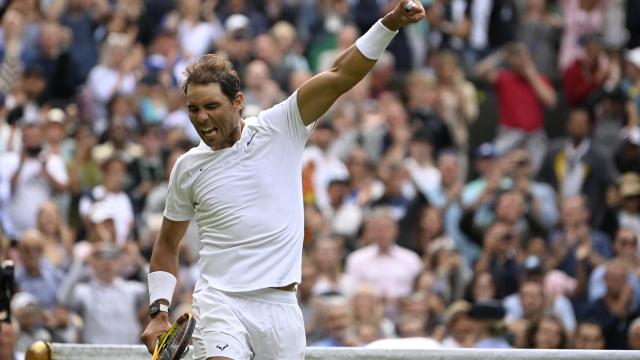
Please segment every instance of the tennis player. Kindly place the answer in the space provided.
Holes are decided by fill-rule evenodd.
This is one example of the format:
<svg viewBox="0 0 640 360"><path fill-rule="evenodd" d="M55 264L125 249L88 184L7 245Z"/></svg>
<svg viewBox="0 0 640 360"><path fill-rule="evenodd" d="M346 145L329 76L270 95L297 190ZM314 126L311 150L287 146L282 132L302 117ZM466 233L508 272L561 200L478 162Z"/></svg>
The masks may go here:
<svg viewBox="0 0 640 360"><path fill-rule="evenodd" d="M154 246L149 277L150 311L151 320L141 337L151 353L157 338L170 327L167 310L174 292L178 267L178 247L190 221L194 218L199 228L201 242L199 264L201 274L193 293L193 312L197 324L193 336L195 359L304 359L305 335L303 319L294 294L301 279L301 258L303 234L303 211L301 173L302 153L309 134L307 127L327 111L337 98L357 84L370 70L400 28L425 17L424 7L409 0L401 0L395 8L374 25L335 61L331 70L319 74L306 82L286 100L252 118L242 119L243 101L239 78L229 62L215 55L204 55L187 68L183 86L190 120L202 139L201 143L178 159L172 171L160 235Z"/></svg>

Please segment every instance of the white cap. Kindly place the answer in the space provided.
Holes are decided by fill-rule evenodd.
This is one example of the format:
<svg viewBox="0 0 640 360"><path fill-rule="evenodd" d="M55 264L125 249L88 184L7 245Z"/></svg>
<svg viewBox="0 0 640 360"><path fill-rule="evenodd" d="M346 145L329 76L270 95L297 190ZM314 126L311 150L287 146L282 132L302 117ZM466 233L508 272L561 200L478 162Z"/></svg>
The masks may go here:
<svg viewBox="0 0 640 360"><path fill-rule="evenodd" d="M634 65L639 69L640 69L640 46L636 48L631 50L627 53L626 57L627 61L628 61Z"/></svg>
<svg viewBox="0 0 640 360"><path fill-rule="evenodd" d="M66 115L64 111L58 108L53 108L47 112L46 119L46 120L50 122L55 123L63 124Z"/></svg>
<svg viewBox="0 0 640 360"><path fill-rule="evenodd" d="M248 17L242 14L233 14L226 19L225 24L225 29L227 33L232 33L236 31L248 28L250 21Z"/></svg>
<svg viewBox="0 0 640 360"><path fill-rule="evenodd" d="M101 201L103 202L98 202L94 204L90 211L89 218L92 223L98 224L110 219L113 220L116 218L117 210L113 208L109 202Z"/></svg>
<svg viewBox="0 0 640 360"><path fill-rule="evenodd" d="M38 299L32 294L27 292L20 292L15 294L11 300L10 306L12 311L14 311L30 306L38 307L39 305Z"/></svg>

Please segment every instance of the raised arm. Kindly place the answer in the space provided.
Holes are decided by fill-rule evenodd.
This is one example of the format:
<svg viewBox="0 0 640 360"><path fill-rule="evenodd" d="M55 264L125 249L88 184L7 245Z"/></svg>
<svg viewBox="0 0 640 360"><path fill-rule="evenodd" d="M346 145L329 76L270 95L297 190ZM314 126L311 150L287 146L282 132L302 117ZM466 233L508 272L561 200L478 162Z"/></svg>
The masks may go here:
<svg viewBox="0 0 640 360"><path fill-rule="evenodd" d="M400 0L397 6L351 46L338 57L330 70L321 73L308 80L298 90L297 97L298 107L303 121L305 125L311 124L326 112L339 97L358 83L372 68L377 60L399 29L411 23L417 22L424 18L425 13L420 1L414 3L410 0ZM408 12L404 6L412 2L415 6Z"/></svg>

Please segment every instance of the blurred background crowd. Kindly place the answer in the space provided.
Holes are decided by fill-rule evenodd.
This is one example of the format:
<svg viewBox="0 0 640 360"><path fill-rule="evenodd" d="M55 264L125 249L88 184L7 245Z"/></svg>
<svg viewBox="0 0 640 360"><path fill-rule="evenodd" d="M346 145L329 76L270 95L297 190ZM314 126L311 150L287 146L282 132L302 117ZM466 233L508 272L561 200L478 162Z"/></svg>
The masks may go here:
<svg viewBox="0 0 640 360"><path fill-rule="evenodd" d="M298 293L310 346L412 346L613 349L640 349L640 70L640 1L627 0L424 0L428 20L401 30L372 71L359 85L343 96L315 127L304 154L302 179L305 209L303 277ZM175 159L200 141L187 116L180 84L187 63L202 54L215 53L230 59L243 80L246 116L252 116L282 100L313 74L330 68L335 57L397 3L393 0L0 0L0 212L2 257L15 260L18 292L11 301L13 325L2 325L1 354L24 352L33 341L137 344L147 319L146 278L151 250L161 224L168 177ZM198 232L193 223L182 242L179 281L172 307L173 318L189 310L193 286L197 278Z"/></svg>

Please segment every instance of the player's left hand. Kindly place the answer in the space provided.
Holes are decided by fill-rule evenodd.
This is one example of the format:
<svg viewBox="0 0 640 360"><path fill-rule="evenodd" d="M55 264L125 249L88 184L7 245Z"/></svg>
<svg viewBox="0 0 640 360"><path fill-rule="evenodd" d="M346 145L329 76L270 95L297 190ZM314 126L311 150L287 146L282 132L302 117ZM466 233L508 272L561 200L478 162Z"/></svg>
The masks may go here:
<svg viewBox="0 0 640 360"><path fill-rule="evenodd" d="M421 0L400 0L395 8L391 12L387 14L383 20L383 24L391 30L398 30L398 29L421 20L425 17L425 11Z"/></svg>

